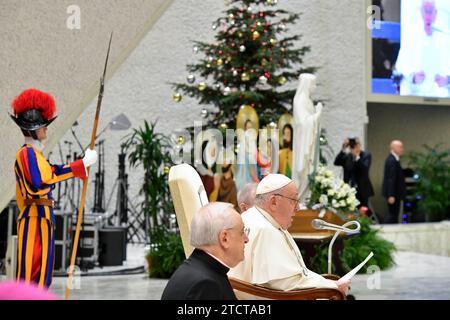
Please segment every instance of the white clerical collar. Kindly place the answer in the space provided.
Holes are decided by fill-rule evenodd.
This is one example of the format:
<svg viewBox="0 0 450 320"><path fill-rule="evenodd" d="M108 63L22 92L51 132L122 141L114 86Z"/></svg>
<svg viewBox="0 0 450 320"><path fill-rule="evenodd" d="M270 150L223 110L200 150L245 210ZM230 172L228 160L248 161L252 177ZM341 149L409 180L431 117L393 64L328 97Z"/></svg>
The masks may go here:
<svg viewBox="0 0 450 320"><path fill-rule="evenodd" d="M41 141L34 139L31 137L25 137L25 144L31 145L35 148L41 152L42 152L45 146L44 145Z"/></svg>
<svg viewBox="0 0 450 320"><path fill-rule="evenodd" d="M268 212L261 208L257 206L254 207L271 223L274 227L278 229L283 230L283 229L280 225Z"/></svg>
<svg viewBox="0 0 450 320"><path fill-rule="evenodd" d="M398 155L393 151L391 151L391 153L395 158L398 162L400 160Z"/></svg>
<svg viewBox="0 0 450 320"><path fill-rule="evenodd" d="M213 255L208 252L204 251L207 254L216 260L223 265L229 269L231 269L231 267L230 267L220 259Z"/></svg>

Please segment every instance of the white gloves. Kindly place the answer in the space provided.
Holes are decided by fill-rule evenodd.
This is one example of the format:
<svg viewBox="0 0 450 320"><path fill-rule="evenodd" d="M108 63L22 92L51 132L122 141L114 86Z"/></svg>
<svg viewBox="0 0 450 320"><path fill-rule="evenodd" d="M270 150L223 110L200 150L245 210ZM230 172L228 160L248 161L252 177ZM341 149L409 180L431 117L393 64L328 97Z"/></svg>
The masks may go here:
<svg viewBox="0 0 450 320"><path fill-rule="evenodd" d="M85 155L82 160L84 160L83 161L85 168L87 168L97 162L98 156L97 152L88 148L85 153Z"/></svg>

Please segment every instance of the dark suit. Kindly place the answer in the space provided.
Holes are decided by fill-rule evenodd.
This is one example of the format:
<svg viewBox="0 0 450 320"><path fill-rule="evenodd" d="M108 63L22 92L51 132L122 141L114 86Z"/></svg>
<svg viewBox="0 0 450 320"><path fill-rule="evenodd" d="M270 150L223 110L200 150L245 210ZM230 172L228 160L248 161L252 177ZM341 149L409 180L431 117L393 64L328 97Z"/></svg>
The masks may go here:
<svg viewBox="0 0 450 320"><path fill-rule="evenodd" d="M371 164L371 154L367 152L363 151L360 152L360 158L356 161L351 153L347 154L341 151L337 156L333 164L337 166L342 166L344 170L344 182L349 183L351 186L356 188L357 192L356 197L360 202L362 206L368 206L369 197L373 196L374 192L372 184L369 177L369 171Z"/></svg>
<svg viewBox="0 0 450 320"><path fill-rule="evenodd" d="M227 276L228 268L202 250L195 249L190 257L184 261L182 265L178 268L172 276L162 294L162 300L237 300Z"/></svg>
<svg viewBox="0 0 450 320"><path fill-rule="evenodd" d="M387 199L390 197L395 197L395 203L391 205L388 202L389 214L388 218L385 223L394 223L398 222L398 217L400 209L400 205L401 201L405 198L406 194L406 186L405 179L402 168L400 164L391 153L387 158L385 162L384 172L383 187L383 196Z"/></svg>

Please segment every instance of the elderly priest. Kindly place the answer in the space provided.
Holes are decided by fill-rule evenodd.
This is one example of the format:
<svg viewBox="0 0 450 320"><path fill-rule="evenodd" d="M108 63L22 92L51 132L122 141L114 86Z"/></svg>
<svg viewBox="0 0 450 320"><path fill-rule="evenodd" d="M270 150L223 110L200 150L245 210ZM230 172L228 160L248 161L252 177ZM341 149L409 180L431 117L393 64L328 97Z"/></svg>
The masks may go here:
<svg viewBox="0 0 450 320"><path fill-rule="evenodd" d="M228 203L216 202L205 205L198 210L192 219L190 233L190 243L195 249L189 258L178 268L169 281L162 295L162 300L235 300L236 297L227 276L229 269L237 265L244 257L244 247L247 240L247 231L238 212L234 210L233 205Z"/></svg>
<svg viewBox="0 0 450 320"><path fill-rule="evenodd" d="M255 205L241 215L245 225L250 229L249 240L245 249L245 259L228 273L229 276L254 284L263 286L268 288L287 291L292 290L310 288L338 288L345 292L348 292L349 281L335 281L329 280L310 270L306 267L301 254L294 240L287 230L292 223L295 212L299 209L298 192L296 185L290 178L280 174L269 174L257 185ZM242 294L238 292L238 298L246 298Z"/></svg>

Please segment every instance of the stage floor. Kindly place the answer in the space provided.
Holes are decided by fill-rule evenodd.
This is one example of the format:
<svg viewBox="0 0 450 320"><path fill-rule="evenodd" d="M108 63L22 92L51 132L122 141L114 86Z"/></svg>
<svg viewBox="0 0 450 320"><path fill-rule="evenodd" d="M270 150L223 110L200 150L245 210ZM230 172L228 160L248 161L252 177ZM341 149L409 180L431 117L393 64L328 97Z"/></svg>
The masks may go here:
<svg viewBox="0 0 450 320"><path fill-rule="evenodd" d="M373 281L375 275L355 275L350 292L359 300L388 300L421 299L437 300L450 299L450 257L400 251L395 254L396 266L379 273L379 287L376 287L378 281ZM146 273L137 274L109 276L85 276L79 277L78 288L71 291L71 300L102 300L106 299L119 300L137 299L135 300L160 299L162 293L168 280L162 279L149 279ZM134 267L143 264L146 249L142 246L128 247L129 259L124 267ZM55 277L50 290L63 300L65 291L66 277ZM109 267L101 271L111 271L118 268Z"/></svg>

